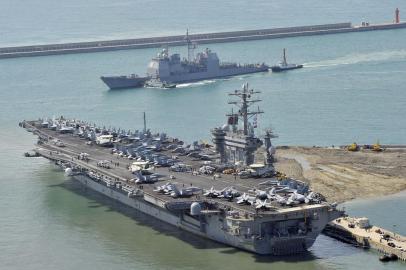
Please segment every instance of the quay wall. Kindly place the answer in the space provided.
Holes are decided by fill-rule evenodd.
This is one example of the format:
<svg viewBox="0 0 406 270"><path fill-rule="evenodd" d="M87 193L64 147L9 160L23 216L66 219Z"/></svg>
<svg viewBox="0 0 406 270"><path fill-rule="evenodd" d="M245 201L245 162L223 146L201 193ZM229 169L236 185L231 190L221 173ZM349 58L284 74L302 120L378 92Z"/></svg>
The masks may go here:
<svg viewBox="0 0 406 270"><path fill-rule="evenodd" d="M331 222L327 225L323 231L324 234L341 241L347 243L360 247L365 248L372 249L384 254L395 254L399 260L406 261L406 253L405 249L406 245L406 238L402 236L375 226L371 226L370 228L366 229L361 229L357 227L351 228L347 225L350 224L343 219L341 219L341 223L339 223L335 220ZM390 241L386 241L382 239L374 233L378 229L391 237ZM395 248L388 245L389 242L394 242L401 247L404 249Z"/></svg>
<svg viewBox="0 0 406 270"><path fill-rule="evenodd" d="M215 33L192 34L188 35L191 41L201 44L233 42L281 38L320 35L355 32L382 30L401 28L406 28L406 22L385 24L379 24L364 26L354 26L349 22L341 23L317 25L253 30L221 32ZM53 55L62 54L96 52L120 50L161 47L165 45L172 46L180 46L186 44L185 35L169 36L144 38L113 40L98 41L56 44L51 44L11 47L6 47L0 48L0 58L9 58L35 56Z"/></svg>

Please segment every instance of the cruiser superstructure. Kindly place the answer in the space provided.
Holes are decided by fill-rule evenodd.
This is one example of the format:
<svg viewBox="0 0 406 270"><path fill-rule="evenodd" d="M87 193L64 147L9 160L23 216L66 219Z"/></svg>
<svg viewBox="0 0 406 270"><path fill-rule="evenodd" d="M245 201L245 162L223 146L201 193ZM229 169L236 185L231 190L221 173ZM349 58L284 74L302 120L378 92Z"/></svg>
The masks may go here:
<svg viewBox="0 0 406 270"><path fill-rule="evenodd" d="M257 115L263 112L259 109L252 111L250 105L260 100L253 98L260 92L250 89L246 83L241 90L233 91L230 96L236 98L229 102L238 107L236 112L232 111L227 116L227 124L212 130L214 146L196 142L187 145L179 139L169 137L164 133L153 134L148 130L144 119L144 128L139 131L126 131L122 129L107 129L82 121L63 118L21 122L20 125L39 136L39 145L35 152L64 168L66 172L85 186L164 222L174 225L181 229L212 240L259 254L278 255L302 252L308 249L328 222L340 216L342 212L325 202L322 195L311 191L307 183L285 177L274 170L272 163L274 151L271 143L272 133L268 131L263 141L255 133ZM256 159L254 154L260 150L264 153L263 158ZM63 143L64 147L56 146L56 141ZM60 132L68 128L70 132Z"/></svg>
<svg viewBox="0 0 406 270"><path fill-rule="evenodd" d="M169 54L169 49L165 48L152 59L148 65L146 77L139 77L135 75L125 76L102 76L101 78L106 85L111 89L126 88L146 86L154 87L171 88L176 84L192 82L210 79L221 78L253 73L268 71L269 67L265 63L257 64L246 64L242 65L235 63L221 63L216 53L207 48L203 51L194 56L194 50L196 46L189 38L187 33L185 40L186 40L188 51L188 57L182 60L180 54Z"/></svg>

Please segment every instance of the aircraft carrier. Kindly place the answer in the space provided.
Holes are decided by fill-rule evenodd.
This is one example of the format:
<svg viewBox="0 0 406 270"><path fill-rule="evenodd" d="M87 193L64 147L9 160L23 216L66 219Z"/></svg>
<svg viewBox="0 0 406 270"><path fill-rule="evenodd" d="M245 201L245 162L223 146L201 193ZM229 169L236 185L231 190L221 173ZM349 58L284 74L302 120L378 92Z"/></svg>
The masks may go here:
<svg viewBox="0 0 406 270"><path fill-rule="evenodd" d="M306 251L314 242L328 222L341 216L343 212L326 202L322 195L310 190L308 184L298 180L288 178L282 174L275 171L273 165L274 148L271 141L273 137L271 130L266 131L263 139L255 134L259 114L264 113L258 108L252 111L250 106L261 100L254 98L259 92L249 88L248 84L244 84L242 89L231 92L229 104L238 108L227 115L227 123L211 130L213 144L195 142L188 144L176 138L169 137L164 133L152 133L147 127L144 113L144 126L142 130L128 131L121 129L100 127L87 122L59 117L20 122L20 126L38 136L37 154L50 160L64 169L66 173L87 187L155 218L189 232L218 242L258 254L267 255L287 255Z"/></svg>
<svg viewBox="0 0 406 270"><path fill-rule="evenodd" d="M121 76L102 76L101 79L110 89L131 88L141 87L145 85L150 87L173 88L176 84L192 82L210 79L221 78L267 71L269 70L269 66L263 63L241 65L236 63L221 63L216 53L207 48L203 51L194 56L194 51L196 44L191 41L188 34L186 34L186 39L188 50L188 59L181 59L180 54L174 54L170 55L168 48L164 48L156 57L152 59L148 65L147 71L147 75L142 77L137 75Z"/></svg>

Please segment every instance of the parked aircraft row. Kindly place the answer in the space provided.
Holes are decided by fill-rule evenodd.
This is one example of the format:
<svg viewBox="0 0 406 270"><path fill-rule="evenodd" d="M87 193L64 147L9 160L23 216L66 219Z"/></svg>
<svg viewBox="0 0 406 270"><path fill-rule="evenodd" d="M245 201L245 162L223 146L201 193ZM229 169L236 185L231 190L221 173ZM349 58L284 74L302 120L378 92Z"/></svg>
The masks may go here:
<svg viewBox="0 0 406 270"><path fill-rule="evenodd" d="M160 194L163 194L168 195L174 198L177 198L190 197L196 194L197 193L202 191L202 189L198 187L194 187L178 188L176 184L170 182L165 184L154 189L154 191Z"/></svg>

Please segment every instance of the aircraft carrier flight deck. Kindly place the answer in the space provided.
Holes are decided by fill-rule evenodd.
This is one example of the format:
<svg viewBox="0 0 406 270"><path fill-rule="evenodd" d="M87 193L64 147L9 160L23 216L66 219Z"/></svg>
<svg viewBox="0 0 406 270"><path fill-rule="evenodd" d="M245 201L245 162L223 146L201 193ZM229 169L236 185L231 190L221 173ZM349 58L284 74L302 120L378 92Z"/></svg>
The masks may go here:
<svg viewBox="0 0 406 270"><path fill-rule="evenodd" d="M170 137L163 133L153 133L147 129L144 113L144 129L134 131L101 127L81 120L67 119L63 117L20 122L20 126L38 136L38 145L33 155L41 156L50 160L65 170L66 175L70 176L86 187L138 210L150 216L197 235L258 254L283 255L302 252L308 249L314 242L327 223L343 214L336 206L327 202L322 194L312 191L307 183L287 177L275 170L273 165L275 149L270 141L274 137L271 130L266 131L263 139L255 134L257 115L263 113L259 107L253 111L250 106L262 100L255 98L260 92L249 88L248 84L244 84L242 89L230 93L230 105L238 107L237 114L232 110L227 116L227 123L211 130L213 144L194 142L188 145L179 139Z"/></svg>

